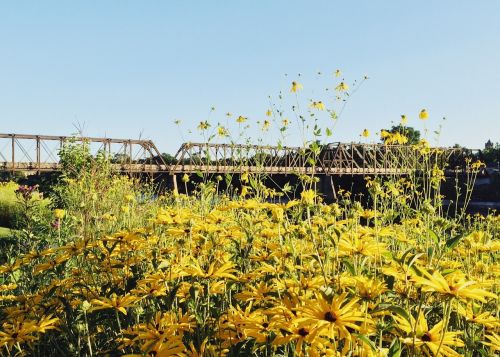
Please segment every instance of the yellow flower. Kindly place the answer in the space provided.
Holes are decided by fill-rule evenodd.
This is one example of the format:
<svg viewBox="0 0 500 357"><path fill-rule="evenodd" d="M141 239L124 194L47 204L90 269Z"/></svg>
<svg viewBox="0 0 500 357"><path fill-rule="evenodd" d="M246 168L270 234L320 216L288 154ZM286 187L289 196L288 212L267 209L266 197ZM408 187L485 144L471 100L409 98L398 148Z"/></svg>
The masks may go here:
<svg viewBox="0 0 500 357"><path fill-rule="evenodd" d="M496 299L498 297L493 293L489 292L478 287L478 283L474 281L466 281L462 273L458 272L447 274L445 277L437 270L431 273L421 268L422 276L415 276L411 279L418 285L421 285L423 291L436 292L450 298L456 297L462 299L474 299L482 302L486 302L486 297Z"/></svg>
<svg viewBox="0 0 500 357"><path fill-rule="evenodd" d="M182 178L182 182L187 183L190 181L189 176L186 174L184 174Z"/></svg>
<svg viewBox="0 0 500 357"><path fill-rule="evenodd" d="M335 77L340 77L341 76L341 72L338 68L334 73Z"/></svg>
<svg viewBox="0 0 500 357"><path fill-rule="evenodd" d="M209 128L210 127L210 123L209 125L208 121L203 121L199 123L198 128L200 130L205 130Z"/></svg>
<svg viewBox="0 0 500 357"><path fill-rule="evenodd" d="M66 213L65 210L61 209L55 209L54 211L54 215L56 219L60 219L64 218Z"/></svg>
<svg viewBox="0 0 500 357"><path fill-rule="evenodd" d="M426 109L422 109L420 112L419 117L421 120L426 120L428 117L428 111L427 113Z"/></svg>
<svg viewBox="0 0 500 357"><path fill-rule="evenodd" d="M393 316L397 323L396 327L405 333L404 337L402 340L403 343L409 345L413 345L420 351L426 355L460 357L462 355L453 350L451 347L460 347L464 346L463 341L458 337L462 332L447 332L444 328L444 321L442 320L435 325L432 329L429 329L426 319L422 312L415 323L415 317L410 316L411 322L399 316ZM412 336L414 330L415 336Z"/></svg>
<svg viewBox="0 0 500 357"><path fill-rule="evenodd" d="M371 279L365 276L359 276L354 278L356 290L361 298L368 300L376 299L377 298L388 290L385 283L377 280Z"/></svg>
<svg viewBox="0 0 500 357"><path fill-rule="evenodd" d="M385 130L381 130L380 135L381 139L385 139L391 136L391 133Z"/></svg>
<svg viewBox="0 0 500 357"><path fill-rule="evenodd" d="M347 91L349 88L349 86L343 82L342 82L334 89L340 92L345 91Z"/></svg>
<svg viewBox="0 0 500 357"><path fill-rule="evenodd" d="M286 127L287 126L289 125L289 120L286 118L282 120L282 125Z"/></svg>
<svg viewBox="0 0 500 357"><path fill-rule="evenodd" d="M218 126L217 131L218 135L224 137L224 136L228 136L229 135L228 131L225 127L221 126Z"/></svg>
<svg viewBox="0 0 500 357"><path fill-rule="evenodd" d="M465 308L463 305L458 305L457 309L457 313L465 318L466 322L484 325L487 329L494 329L500 327L500 321L488 311L475 313L475 308L472 304L468 304Z"/></svg>
<svg viewBox="0 0 500 357"><path fill-rule="evenodd" d="M294 93L298 91L299 90L303 89L303 88L302 84L301 84L297 82L293 81L292 83L291 92L295 92Z"/></svg>
<svg viewBox="0 0 500 357"><path fill-rule="evenodd" d="M401 115L401 123L402 125L406 125L407 123L407 119L406 115Z"/></svg>
<svg viewBox="0 0 500 357"><path fill-rule="evenodd" d="M408 138L404 135L399 132L391 133L384 130L382 130L381 135L381 137L385 144L389 145L394 144L404 145L408 142Z"/></svg>
<svg viewBox="0 0 500 357"><path fill-rule="evenodd" d="M313 190L305 190L301 192L301 201L307 205L312 205L314 204L314 200L316 196L316 192Z"/></svg>
<svg viewBox="0 0 500 357"><path fill-rule="evenodd" d="M191 276L195 276L203 278L216 279L228 279L237 280L237 277L233 274L238 272L235 268L235 264L231 262L224 262L216 269L216 263L211 263L208 268L206 273L200 266L198 262L194 262L194 264L189 266L184 269L184 272Z"/></svg>
<svg viewBox="0 0 500 357"><path fill-rule="evenodd" d="M490 341L486 342L486 341L481 342L485 345L489 346L492 350L493 351L500 351L500 335L495 333L496 332L491 331L491 333L492 334L484 336Z"/></svg>
<svg viewBox="0 0 500 357"><path fill-rule="evenodd" d="M247 117L245 117L240 115L236 120L237 123L245 123L243 122L247 121Z"/></svg>
<svg viewBox="0 0 500 357"><path fill-rule="evenodd" d="M266 116L268 116L268 117L272 115L272 111L270 109L266 111Z"/></svg>
<svg viewBox="0 0 500 357"><path fill-rule="evenodd" d="M241 197L245 197L248 193L250 189L250 187L248 186L242 186L241 191L240 197L241 195Z"/></svg>
<svg viewBox="0 0 500 357"><path fill-rule="evenodd" d="M126 196L125 194L125 199L126 201L131 202L135 201L135 196L132 194L127 194Z"/></svg>
<svg viewBox="0 0 500 357"><path fill-rule="evenodd" d="M111 294L113 295L109 298L104 297L100 299L93 299L90 303L94 306L88 311L93 311L105 309L115 309L125 315L127 315L126 307L132 307L140 298L131 295L119 296L115 294Z"/></svg>
<svg viewBox="0 0 500 357"><path fill-rule="evenodd" d="M265 120L264 121L262 125L262 130L267 131L269 128L271 123L269 122L271 121Z"/></svg>
<svg viewBox="0 0 500 357"><path fill-rule="evenodd" d="M364 129L362 133L362 136L366 138L370 136L370 132L366 129Z"/></svg>
<svg viewBox="0 0 500 357"><path fill-rule="evenodd" d="M477 160L477 161L471 164L471 169L474 170L478 170L483 167L487 167L485 166L487 165L479 160Z"/></svg>
<svg viewBox="0 0 500 357"><path fill-rule="evenodd" d="M321 295L317 295L316 299L308 301L304 307L300 308L301 316L298 320L298 327L308 328L311 333L317 333L321 336L325 336L331 338L350 339L351 334L361 330L363 325L363 329L372 322L367 315L363 313L358 303L359 299L355 298L348 299L346 292L341 295L335 296L330 303Z"/></svg>
<svg viewBox="0 0 500 357"><path fill-rule="evenodd" d="M319 102L313 101L310 105L310 107L316 109L321 110L325 110L325 106L322 101L317 101Z"/></svg>
<svg viewBox="0 0 500 357"><path fill-rule="evenodd" d="M271 209L273 220L279 222L283 221L284 217L284 212L283 208L275 206Z"/></svg>

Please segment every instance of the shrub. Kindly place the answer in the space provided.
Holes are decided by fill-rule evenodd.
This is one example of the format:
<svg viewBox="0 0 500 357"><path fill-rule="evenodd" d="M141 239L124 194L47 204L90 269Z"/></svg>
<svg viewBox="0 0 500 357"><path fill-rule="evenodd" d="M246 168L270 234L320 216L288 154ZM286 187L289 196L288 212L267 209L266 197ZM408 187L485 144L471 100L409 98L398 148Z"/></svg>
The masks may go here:
<svg viewBox="0 0 500 357"><path fill-rule="evenodd" d="M0 226L10 228L15 228L20 219L20 208L17 203L17 199L15 191L18 189L19 185L14 182L2 182L0 185Z"/></svg>

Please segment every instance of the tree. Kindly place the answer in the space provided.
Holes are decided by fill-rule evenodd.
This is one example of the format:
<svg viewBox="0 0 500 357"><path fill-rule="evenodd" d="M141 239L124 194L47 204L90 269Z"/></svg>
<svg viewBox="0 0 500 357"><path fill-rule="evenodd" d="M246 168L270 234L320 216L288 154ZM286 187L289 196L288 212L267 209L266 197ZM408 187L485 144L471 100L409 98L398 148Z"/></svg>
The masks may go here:
<svg viewBox="0 0 500 357"><path fill-rule="evenodd" d="M485 148L484 150L480 150L478 154L478 158L482 161L485 162L488 167L495 167L500 168L500 144L498 143L494 144L490 141L489 140L486 146L485 144Z"/></svg>
<svg viewBox="0 0 500 357"><path fill-rule="evenodd" d="M386 131L392 134L399 133L405 136L408 140L407 144L417 144L420 140L421 135L420 131L408 126L404 126L400 124L396 126L392 126L391 129L387 130ZM381 138L382 142L385 142L387 138Z"/></svg>

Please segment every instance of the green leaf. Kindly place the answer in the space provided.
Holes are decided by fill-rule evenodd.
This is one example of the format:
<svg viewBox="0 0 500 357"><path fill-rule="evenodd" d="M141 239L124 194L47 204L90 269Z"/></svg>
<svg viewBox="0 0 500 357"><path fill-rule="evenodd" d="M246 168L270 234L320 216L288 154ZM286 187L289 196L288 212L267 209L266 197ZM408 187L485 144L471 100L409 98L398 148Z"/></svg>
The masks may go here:
<svg viewBox="0 0 500 357"><path fill-rule="evenodd" d="M419 253L415 255L411 260L408 265L408 268L411 268L413 266L417 259L423 255L423 253Z"/></svg>
<svg viewBox="0 0 500 357"><path fill-rule="evenodd" d="M395 313L400 316L407 320L409 323L411 327L412 323L410 315L406 310L401 307L393 305L391 305L384 308L382 309L387 310L388 310Z"/></svg>
<svg viewBox="0 0 500 357"><path fill-rule="evenodd" d="M447 240L446 242L446 246L450 249L452 249L456 247L460 241L464 236L465 235L460 235L455 237L454 237Z"/></svg>
<svg viewBox="0 0 500 357"><path fill-rule="evenodd" d="M327 128L326 128L325 132L326 130L326 136L330 137L331 135L332 137L332 133L331 129Z"/></svg>
<svg viewBox="0 0 500 357"><path fill-rule="evenodd" d="M395 282L395 277L393 276L388 275L384 275L384 279L386 283L389 290L392 290Z"/></svg>
<svg viewBox="0 0 500 357"><path fill-rule="evenodd" d="M415 248L410 248L406 250L403 254L400 259L396 259L399 263L404 264L404 262L406 258L406 256Z"/></svg>
<svg viewBox="0 0 500 357"><path fill-rule="evenodd" d="M436 233L432 230L431 229L427 229L428 236L437 244L439 243L439 238Z"/></svg>
<svg viewBox="0 0 500 357"><path fill-rule="evenodd" d="M352 275L355 275L355 270L353 265L347 260L343 260L342 262Z"/></svg>
<svg viewBox="0 0 500 357"><path fill-rule="evenodd" d="M387 357L400 357L401 355L402 349L401 351L401 346L400 342L398 338L395 338L391 344L388 353Z"/></svg>
<svg viewBox="0 0 500 357"><path fill-rule="evenodd" d="M377 349L376 348L372 341L369 338L362 334L353 334L353 335L361 340L370 347L373 352L376 352Z"/></svg>

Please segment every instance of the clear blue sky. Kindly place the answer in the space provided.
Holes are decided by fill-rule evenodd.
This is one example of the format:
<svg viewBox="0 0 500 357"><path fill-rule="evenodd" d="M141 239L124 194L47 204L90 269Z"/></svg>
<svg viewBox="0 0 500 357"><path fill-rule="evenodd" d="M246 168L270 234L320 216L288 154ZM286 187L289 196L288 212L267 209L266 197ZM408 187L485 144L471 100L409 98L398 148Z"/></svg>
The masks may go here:
<svg viewBox="0 0 500 357"><path fill-rule="evenodd" d="M335 129L332 141L357 141L364 127L373 133L398 121L401 114L409 116L409 125L434 131L446 116L439 145L459 144L481 148L486 140L500 141L500 0L350 1L237 0L173 1L15 1L0 2L0 132L32 133L66 135L75 132L74 123L84 124L85 135L131 138L152 138L163 151L174 152L183 140L199 141L199 136L186 132L207 118L212 106L217 107L210 120L226 122L225 112L248 116L250 122L264 119L269 105L268 95L276 96L280 89L288 96L291 81L302 72L303 100L314 99L325 81L336 82L332 74L338 67L349 84L367 74L369 78L350 100ZM421 108L427 108L430 116L425 124L416 118ZM264 141L273 141L277 132L269 131ZM181 131L172 123L177 119L183 120ZM323 78L316 79L318 70L324 72Z"/></svg>

